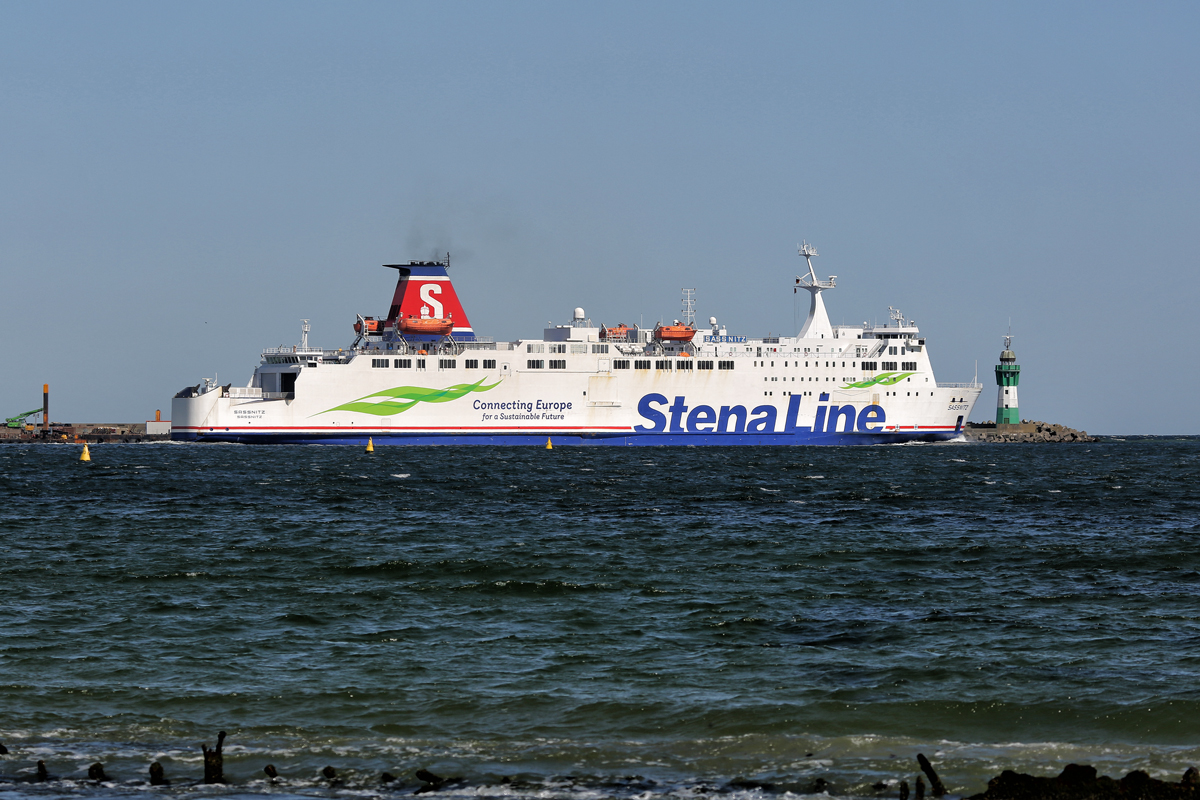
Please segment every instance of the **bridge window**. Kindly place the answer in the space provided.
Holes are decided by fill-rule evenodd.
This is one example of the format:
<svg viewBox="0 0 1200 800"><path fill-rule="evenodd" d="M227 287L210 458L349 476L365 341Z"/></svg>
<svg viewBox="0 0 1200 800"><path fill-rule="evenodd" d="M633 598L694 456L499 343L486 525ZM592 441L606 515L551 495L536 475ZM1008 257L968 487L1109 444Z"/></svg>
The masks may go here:
<svg viewBox="0 0 1200 800"><path fill-rule="evenodd" d="M549 353L567 353L567 348L566 344L550 344L549 347Z"/></svg>
<svg viewBox="0 0 1200 800"><path fill-rule="evenodd" d="M882 369L885 371L897 371L897 362L882 362Z"/></svg>
<svg viewBox="0 0 1200 800"><path fill-rule="evenodd" d="M667 360L660 360L655 362L655 370L671 370L671 361Z"/></svg>
<svg viewBox="0 0 1200 800"><path fill-rule="evenodd" d="M549 369L566 369L566 360L557 360L551 359L549 362Z"/></svg>
<svg viewBox="0 0 1200 800"><path fill-rule="evenodd" d="M496 360L492 359L484 359L483 362L483 369L496 369Z"/></svg>
<svg viewBox="0 0 1200 800"><path fill-rule="evenodd" d="M696 364L696 370L712 370L714 362L710 361L697 361Z"/></svg>
<svg viewBox="0 0 1200 800"><path fill-rule="evenodd" d="M527 344L527 353L540 353L544 352L544 344Z"/></svg>
<svg viewBox="0 0 1200 800"><path fill-rule="evenodd" d="M917 362L902 362L902 370L907 371L917 371Z"/></svg>
<svg viewBox="0 0 1200 800"><path fill-rule="evenodd" d="M527 361L527 369L544 369L545 365L544 360L537 359L537 360L531 359Z"/></svg>
<svg viewBox="0 0 1200 800"><path fill-rule="evenodd" d="M394 364L394 368L401 369L401 368L408 369L412 368L412 359L394 359L393 366Z"/></svg>
<svg viewBox="0 0 1200 800"><path fill-rule="evenodd" d="M865 360L862 364L862 369L865 371L877 371L878 367L877 362L865 362Z"/></svg>
<svg viewBox="0 0 1200 800"><path fill-rule="evenodd" d="M718 370L733 370L734 368L735 362L731 360L727 361L718 361Z"/></svg>
<svg viewBox="0 0 1200 800"><path fill-rule="evenodd" d="M390 360L386 358L373 358L371 364L373 368L386 368L390 367Z"/></svg>
<svg viewBox="0 0 1200 800"><path fill-rule="evenodd" d="M694 365L691 359L683 359L678 361L676 365L676 369L681 370L692 370Z"/></svg>
<svg viewBox="0 0 1200 800"><path fill-rule="evenodd" d="M630 360L613 360L613 369L630 369Z"/></svg>
<svg viewBox="0 0 1200 800"><path fill-rule="evenodd" d="M456 359L439 359L439 369L452 369L456 368Z"/></svg>
<svg viewBox="0 0 1200 800"><path fill-rule="evenodd" d="M648 370L651 368L651 364L650 360L634 360L634 369L641 369Z"/></svg>
<svg viewBox="0 0 1200 800"><path fill-rule="evenodd" d="M609 345L605 344L591 344L591 352L594 354L607 354L609 351Z"/></svg>
<svg viewBox="0 0 1200 800"><path fill-rule="evenodd" d="M467 369L477 369L479 364L478 359L466 359L464 362L464 367Z"/></svg>

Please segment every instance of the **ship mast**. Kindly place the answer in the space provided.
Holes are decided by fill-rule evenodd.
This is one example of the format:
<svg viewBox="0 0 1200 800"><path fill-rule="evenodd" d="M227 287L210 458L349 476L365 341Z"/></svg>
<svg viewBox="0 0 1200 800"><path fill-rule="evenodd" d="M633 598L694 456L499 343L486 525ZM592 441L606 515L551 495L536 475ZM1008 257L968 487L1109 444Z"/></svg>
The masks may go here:
<svg viewBox="0 0 1200 800"><path fill-rule="evenodd" d="M799 338L832 338L832 328L820 293L825 290L836 288L836 276L829 276L828 280L817 279L811 259L819 255L814 246L804 241L798 248L799 255L805 258L808 266L808 274L804 276L797 276L794 288L795 293L801 288L807 289L811 296L808 316L799 333Z"/></svg>

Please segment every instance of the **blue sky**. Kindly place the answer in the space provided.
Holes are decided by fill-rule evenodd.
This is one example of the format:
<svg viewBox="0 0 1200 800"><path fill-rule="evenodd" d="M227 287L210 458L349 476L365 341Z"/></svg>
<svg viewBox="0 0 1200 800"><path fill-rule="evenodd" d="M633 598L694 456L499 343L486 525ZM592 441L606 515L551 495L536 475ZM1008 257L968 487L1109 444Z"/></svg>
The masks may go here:
<svg viewBox="0 0 1200 800"><path fill-rule="evenodd" d="M697 287L698 311L743 334L794 333L795 244L804 237L817 245L819 273L840 276L826 303L835 323L882 319L896 305L922 325L939 381L969 380L977 368L988 386L973 419L993 417L992 370L1010 319L1022 378L1022 414L1103 433L1200 433L1187 409L1198 388L1187 330L1199 292L1194 231L1200 218L1200 7L1195 4L1013 3L217 3L0 3L0 337L9 352L0 383L3 416L35 407L48 380L56 421L135 421L169 408L171 394L207 375L245 384L262 347L296 342L301 318L311 319L313 344L347 346L355 313L385 314L395 276L378 265L451 251L456 285L477 332L501 338L536 335L547 320L566 321L575 305L607 324L678 316L680 287Z"/></svg>

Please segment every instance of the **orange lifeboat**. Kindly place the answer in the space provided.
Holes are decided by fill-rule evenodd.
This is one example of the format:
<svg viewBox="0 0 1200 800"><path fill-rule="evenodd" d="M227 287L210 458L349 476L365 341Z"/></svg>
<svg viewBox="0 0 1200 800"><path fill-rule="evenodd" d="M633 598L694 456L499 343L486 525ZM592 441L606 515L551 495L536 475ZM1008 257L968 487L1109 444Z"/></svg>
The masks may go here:
<svg viewBox="0 0 1200 800"><path fill-rule="evenodd" d="M696 334L696 330L693 326L678 324L666 326L660 324L654 331L654 338L659 341L676 342L690 342Z"/></svg>
<svg viewBox="0 0 1200 800"><path fill-rule="evenodd" d="M633 329L621 322L618 326L611 328L602 327L599 335L602 340L628 340Z"/></svg>
<svg viewBox="0 0 1200 800"><path fill-rule="evenodd" d="M453 328L453 321L448 318L444 319L410 316L406 318L398 319L396 325L399 330L408 333L418 335L442 335L449 334Z"/></svg>
<svg viewBox="0 0 1200 800"><path fill-rule="evenodd" d="M379 335L383 333L384 322L371 317L366 317L364 322L355 322L353 326L355 333L359 335Z"/></svg>

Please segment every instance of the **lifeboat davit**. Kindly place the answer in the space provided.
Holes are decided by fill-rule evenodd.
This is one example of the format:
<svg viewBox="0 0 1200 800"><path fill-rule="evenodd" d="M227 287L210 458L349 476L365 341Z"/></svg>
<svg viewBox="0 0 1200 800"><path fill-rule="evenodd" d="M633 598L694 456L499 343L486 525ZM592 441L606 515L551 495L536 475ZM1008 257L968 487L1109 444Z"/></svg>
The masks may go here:
<svg viewBox="0 0 1200 800"><path fill-rule="evenodd" d="M612 340L628 340L633 329L623 323L611 328L602 327L599 334L601 339Z"/></svg>
<svg viewBox="0 0 1200 800"><path fill-rule="evenodd" d="M397 328L403 332L416 335L442 335L449 334L453 328L453 321L448 318L444 319L411 316L406 318L397 319Z"/></svg>
<svg viewBox="0 0 1200 800"><path fill-rule="evenodd" d="M668 326L659 325L654 331L654 338L659 341L676 342L690 342L696 334L696 329L689 325L676 324Z"/></svg>
<svg viewBox="0 0 1200 800"><path fill-rule="evenodd" d="M355 322L353 326L354 330L357 335L379 335L383 333L384 321L376 319L372 317L366 317L365 322Z"/></svg>

